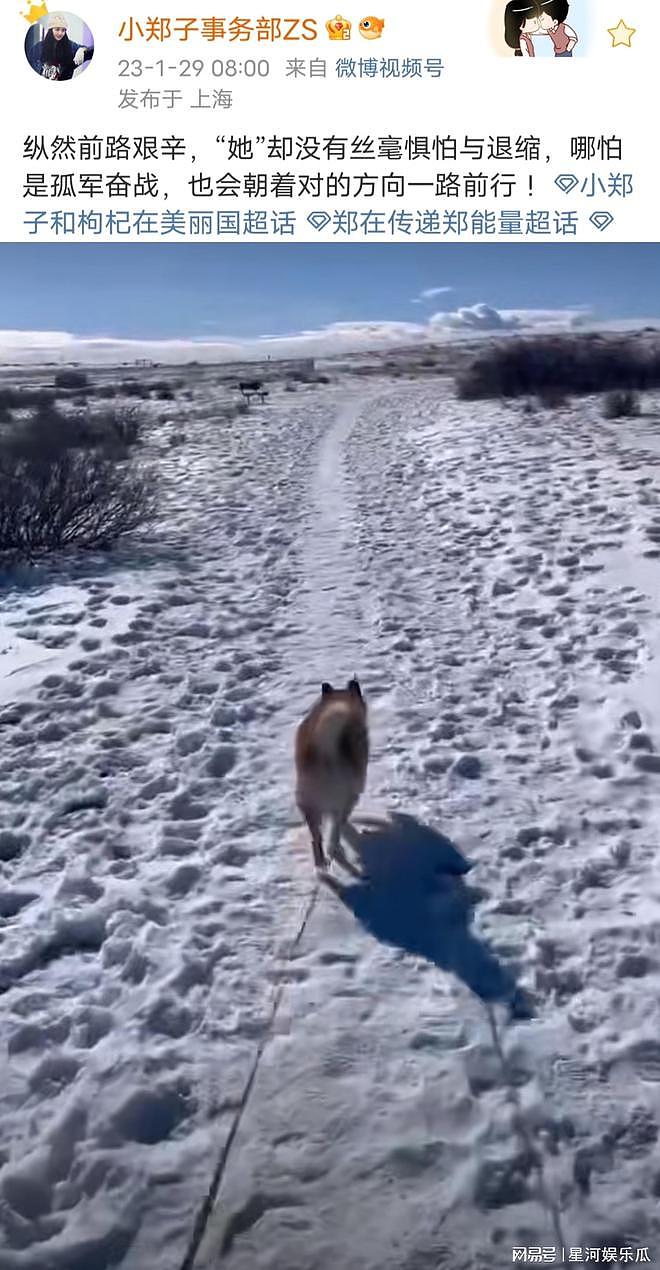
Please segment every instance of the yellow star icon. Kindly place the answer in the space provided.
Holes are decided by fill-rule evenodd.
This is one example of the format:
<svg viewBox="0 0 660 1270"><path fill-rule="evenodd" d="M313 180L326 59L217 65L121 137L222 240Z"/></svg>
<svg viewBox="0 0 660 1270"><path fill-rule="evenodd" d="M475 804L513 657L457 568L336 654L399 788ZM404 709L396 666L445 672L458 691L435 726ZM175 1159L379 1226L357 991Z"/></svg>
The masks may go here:
<svg viewBox="0 0 660 1270"><path fill-rule="evenodd" d="M627 26L622 18L616 27L608 28L608 32L612 38L612 47L623 46L631 48L631 40L637 29Z"/></svg>

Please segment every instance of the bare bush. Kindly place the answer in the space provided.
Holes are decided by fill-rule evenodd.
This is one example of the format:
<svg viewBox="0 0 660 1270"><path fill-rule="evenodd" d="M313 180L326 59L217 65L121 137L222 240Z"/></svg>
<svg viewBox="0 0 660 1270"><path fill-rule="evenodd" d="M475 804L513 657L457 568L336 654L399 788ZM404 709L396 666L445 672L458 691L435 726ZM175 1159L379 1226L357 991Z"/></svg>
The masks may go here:
<svg viewBox="0 0 660 1270"><path fill-rule="evenodd" d="M96 451L65 450L57 458L35 457L29 459L0 454L0 553L13 559L29 559L40 553L71 546L90 548L107 546L146 521L155 511L154 481L150 475L120 467L112 460Z"/></svg>
<svg viewBox="0 0 660 1270"><path fill-rule="evenodd" d="M583 335L501 340L478 352L456 379L457 395L463 399L511 398L552 391L570 395L599 393L607 390L626 389L637 391L660 386L660 342L653 343L636 337L607 338Z"/></svg>
<svg viewBox="0 0 660 1270"><path fill-rule="evenodd" d="M143 418L139 405L123 405L110 407L92 417L98 434L108 440L117 441L121 446L129 447L136 444L140 441L143 424Z"/></svg>
<svg viewBox="0 0 660 1270"><path fill-rule="evenodd" d="M640 403L638 395L634 392L629 390L613 390L605 395L603 401L603 416L607 419L614 419L624 417L637 417L640 413Z"/></svg>
<svg viewBox="0 0 660 1270"><path fill-rule="evenodd" d="M87 388L89 385L89 377L86 372L69 368L65 368L56 372L54 378L55 387L66 389L76 389Z"/></svg>
<svg viewBox="0 0 660 1270"><path fill-rule="evenodd" d="M68 449L87 448L94 444L90 428L86 423L86 412L63 413L53 404L44 404L23 419L15 423L12 429L3 435L0 460L6 457L28 461L53 460Z"/></svg>
<svg viewBox="0 0 660 1270"><path fill-rule="evenodd" d="M0 410L5 411L25 409L49 405L53 405L56 399L56 395L52 390L36 389L18 389L8 386L1 386L0 391Z"/></svg>
<svg viewBox="0 0 660 1270"><path fill-rule="evenodd" d="M141 418L138 406L110 406L95 412L85 409L63 412L52 403L41 406L3 435L0 449L0 453L27 460L54 459L66 451L78 449L101 449L118 457L139 440Z"/></svg>
<svg viewBox="0 0 660 1270"><path fill-rule="evenodd" d="M146 384L134 379L128 379L120 382L119 387L120 393L125 396L134 396L143 399L149 398L149 389Z"/></svg>

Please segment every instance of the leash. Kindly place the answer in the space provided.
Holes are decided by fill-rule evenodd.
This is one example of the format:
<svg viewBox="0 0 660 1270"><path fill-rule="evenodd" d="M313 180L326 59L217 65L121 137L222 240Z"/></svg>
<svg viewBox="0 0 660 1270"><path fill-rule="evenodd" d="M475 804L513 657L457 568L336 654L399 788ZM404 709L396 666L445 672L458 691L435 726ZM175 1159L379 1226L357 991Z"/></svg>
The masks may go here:
<svg viewBox="0 0 660 1270"><path fill-rule="evenodd" d="M275 991L266 1027L259 1043L233 1119L214 1171L208 1191L200 1207L180 1270L192 1270L225 1174L233 1145L249 1102L263 1055L272 1035L287 984L284 974ZM531 1163L537 1174L538 1196L550 1219L558 1248L567 1247L562 1226L560 1207L550 1193L545 1176L542 1156L525 1121L516 1085L510 1076L494 1012L490 1005L484 1005L496 1053L509 1098L515 1109L515 1128ZM320 880L317 876L299 924L284 959L284 968L290 962L305 933L320 893ZM226 1229L220 1247L220 1260L228 1248ZM332 888L333 879L327 878Z"/></svg>
<svg viewBox="0 0 660 1270"><path fill-rule="evenodd" d="M494 1012L491 1005L484 1006L488 1019L493 1040L493 1045L498 1058L510 1101L515 1109L515 1128L522 1144L537 1175L538 1194L542 1205L546 1208L551 1222L558 1251L567 1247L562 1225L560 1207L549 1191L543 1165L543 1158L525 1121L516 1085L510 1077L506 1058L504 1053Z"/></svg>
<svg viewBox="0 0 660 1270"><path fill-rule="evenodd" d="M194 1263L222 1182L224 1177L231 1150L251 1095L252 1090L266 1046L271 1038L286 985L284 976L275 991L265 1031L259 1043L230 1128L211 1180L211 1184L197 1215L188 1247L179 1270L194 1270ZM320 888L318 876L303 912L302 919L284 959L284 967L289 963L305 932L318 898ZM226 1231L220 1253L221 1258L226 1250Z"/></svg>

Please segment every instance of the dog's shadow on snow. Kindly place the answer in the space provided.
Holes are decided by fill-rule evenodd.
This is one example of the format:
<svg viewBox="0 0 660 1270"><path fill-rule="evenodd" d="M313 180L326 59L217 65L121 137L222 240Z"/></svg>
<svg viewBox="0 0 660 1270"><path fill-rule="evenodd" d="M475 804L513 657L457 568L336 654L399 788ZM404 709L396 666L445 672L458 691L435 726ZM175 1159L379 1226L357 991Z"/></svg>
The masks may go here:
<svg viewBox="0 0 660 1270"><path fill-rule="evenodd" d="M465 876L473 866L449 839L405 813L393 813L389 819L364 818L345 828L343 836L355 860L356 868L342 847L337 858L337 867L323 878L359 922L374 938L418 956L459 977L484 1003L507 1002L516 1017L530 1017L532 1006L517 983L514 973L471 929L474 906L481 894L465 883ZM340 865L347 867L351 881L340 880Z"/></svg>

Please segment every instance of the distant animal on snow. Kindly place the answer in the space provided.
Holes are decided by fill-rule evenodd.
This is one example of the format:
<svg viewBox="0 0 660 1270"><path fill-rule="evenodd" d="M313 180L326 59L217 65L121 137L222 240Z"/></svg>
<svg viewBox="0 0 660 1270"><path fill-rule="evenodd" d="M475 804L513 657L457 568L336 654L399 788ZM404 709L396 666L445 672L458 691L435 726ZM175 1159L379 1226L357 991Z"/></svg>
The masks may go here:
<svg viewBox="0 0 660 1270"><path fill-rule="evenodd" d="M325 869L339 850L341 832L365 788L369 754L368 710L358 680L354 676L343 689L336 689L325 681L321 687L321 695L305 716L297 729L295 740L296 803L310 830L314 864L319 869ZM326 817L330 819L331 827L327 857L323 848L323 822Z"/></svg>

